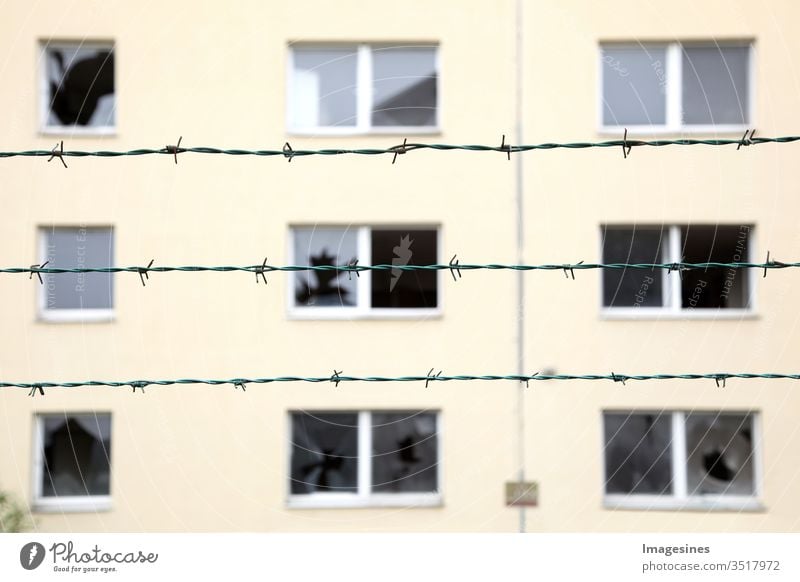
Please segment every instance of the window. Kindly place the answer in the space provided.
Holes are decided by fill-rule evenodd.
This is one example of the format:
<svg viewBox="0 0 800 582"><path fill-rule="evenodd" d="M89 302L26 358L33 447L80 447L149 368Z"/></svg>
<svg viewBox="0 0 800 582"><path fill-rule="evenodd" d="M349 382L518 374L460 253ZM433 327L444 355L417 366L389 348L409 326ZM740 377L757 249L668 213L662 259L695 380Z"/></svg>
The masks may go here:
<svg viewBox="0 0 800 582"><path fill-rule="evenodd" d="M389 411L357 412L306 412L291 412L290 505L300 507L323 506L414 505L435 505L440 503L439 484L439 443L438 414L433 412L403 412Z"/></svg>
<svg viewBox="0 0 800 582"><path fill-rule="evenodd" d="M36 418L38 443L36 449L35 505L37 509L61 511L68 510L92 511L110 507L111 414L78 414L66 413L58 415L41 415Z"/></svg>
<svg viewBox="0 0 800 582"><path fill-rule="evenodd" d="M341 133L390 132L394 130L426 132L434 131L438 125L438 98L437 47L424 45L348 45L311 46L297 45L290 48L290 76L288 100L289 130L298 133Z"/></svg>
<svg viewBox="0 0 800 582"><path fill-rule="evenodd" d="M111 44L77 42L73 43L48 43L44 45L42 58L44 63L42 127L46 131L53 131L97 133L109 133L115 127L115 97L114 50Z"/></svg>
<svg viewBox="0 0 800 582"><path fill-rule="evenodd" d="M735 509L757 508L758 489L756 475L759 458L759 447L756 440L758 416L754 413L722 412L663 412L604 412L604 461L605 467L604 490L607 505L612 507L631 506L647 508L676 508L689 507Z"/></svg>
<svg viewBox="0 0 800 582"><path fill-rule="evenodd" d="M605 269L602 273L602 305L605 313L611 315L678 314L682 316L704 314L739 316L752 312L751 294L753 280L751 271L728 268L713 268L683 271L660 269L626 269ZM617 226L605 225L602 229L602 263L670 263L749 262L750 236L754 227L748 225Z"/></svg>
<svg viewBox="0 0 800 582"><path fill-rule="evenodd" d="M43 285L39 286L39 315L42 320L51 321L106 321L113 318L113 275L109 273L61 273L42 275ZM109 227L55 227L41 230L40 264L47 261L46 268L88 268L113 266L113 229Z"/></svg>
<svg viewBox="0 0 800 582"><path fill-rule="evenodd" d="M315 317L326 316L415 316L436 313L439 305L439 271L410 271L394 268L383 271L348 272L340 271L298 271L289 278L291 287L291 311L293 315ZM360 265L386 265L397 266L438 264L438 231L434 228L415 227L399 228L355 227L294 227L292 231L292 264L314 266L350 264L357 260Z"/></svg>
<svg viewBox="0 0 800 582"><path fill-rule="evenodd" d="M634 130L651 131L740 131L751 124L752 95L751 86L751 48L750 43L732 43L604 44L600 46L601 68L601 123L603 130L616 131L623 126Z"/></svg>

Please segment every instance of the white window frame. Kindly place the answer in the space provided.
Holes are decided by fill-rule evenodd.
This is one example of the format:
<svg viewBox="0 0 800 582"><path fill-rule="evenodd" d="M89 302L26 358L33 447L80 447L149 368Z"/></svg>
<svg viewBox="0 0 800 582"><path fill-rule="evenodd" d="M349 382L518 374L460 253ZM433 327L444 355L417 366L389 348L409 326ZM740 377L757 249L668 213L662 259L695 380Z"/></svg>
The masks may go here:
<svg viewBox="0 0 800 582"><path fill-rule="evenodd" d="M51 413L38 413L34 414L33 457L32 473L33 493L32 510L39 513L71 513L108 511L112 509L112 495L59 496L49 497L43 496L44 460L44 418L49 417L63 417L65 413ZM111 419L112 435L110 447L113 447L113 414L109 411L68 411L65 416L84 415L108 415ZM113 477L111 465L109 465L109 479Z"/></svg>
<svg viewBox="0 0 800 582"><path fill-rule="evenodd" d="M357 411L349 410L290 410L287 416L287 437L286 441L289 445L289 452L286 456L286 506L291 509L389 507L437 507L443 504L442 482L443 474L442 464L443 460L442 416L440 410L421 409L417 410L374 409ZM357 492L319 492L308 494L295 494L291 493L292 419L292 413L312 412L316 414L331 414L354 413L358 415L358 465ZM437 490L432 492L374 493L370 491L372 484L372 412L378 413L407 414L429 413L435 415L435 431L437 442L437 453L436 468Z"/></svg>
<svg viewBox="0 0 800 582"><path fill-rule="evenodd" d="M38 116L39 134L44 135L97 136L116 136L118 129L118 108L117 57L117 45L115 41L101 40L83 41L53 40L40 40L39 67L39 107ZM94 49L108 49L113 52L114 64L114 125L89 127L73 125L48 125L47 121L50 113L49 79L47 69L47 49L68 49L76 47Z"/></svg>
<svg viewBox="0 0 800 582"><path fill-rule="evenodd" d="M443 271L436 271L437 299L437 306L433 308L374 308L370 306L371 294L372 271L360 271L358 278L354 272L351 276L357 279L357 305L349 307L341 306L317 306L309 307L297 306L295 302L296 280L295 273L291 272L286 279L287 314L289 319L306 320L329 320L374 319L392 320L397 319L428 319L441 317L443 313L442 300ZM340 228L344 230L357 230L358 265L370 265L372 253L371 232L375 230L432 230L436 232L437 250L437 263L441 261L442 237L441 225L413 223L415 224L358 225L327 224L311 225L298 223L290 225L287 236L288 264L298 265L294 250L294 229L305 228Z"/></svg>
<svg viewBox="0 0 800 582"><path fill-rule="evenodd" d="M112 287L112 308L57 309L47 308L47 279L43 285L37 283L37 321L49 323L100 323L111 322L115 320L116 290ZM40 265L46 261L48 256L48 234L54 230L65 229L78 230L82 228L88 229L107 228L112 231L112 241L116 234L116 229L109 225L76 226L68 225L58 225L53 227L39 226L38 231L38 256Z"/></svg>
<svg viewBox="0 0 800 582"><path fill-rule="evenodd" d="M657 307L613 307L604 305L604 281L605 271L602 272L599 288L599 311L601 319L703 319L724 320L731 319L754 319L758 317L756 305L756 276L753 269L743 269L738 271L747 278L747 296L745 308L683 308L682 303L681 274L677 271L661 269L659 274L662 278L664 305ZM662 263L682 263L681 248L681 227L706 226L699 224L663 225L663 231L666 238L666 244L662 244L663 256ZM611 229L635 229L662 226L646 224L639 225L606 223L600 225L599 236L600 262L604 262L603 241L605 231ZM755 240L756 226L751 223L743 226L749 226L746 251L740 262L751 262L755 252ZM729 224L721 224L718 226L738 226Z"/></svg>
<svg viewBox="0 0 800 582"><path fill-rule="evenodd" d="M761 499L763 494L762 443L761 413L756 410L691 410L692 413L716 414L720 417L735 415L748 415L752 418L753 448L751 462L753 467L754 495L701 494L689 495L687 481L687 451L685 423L687 412L679 410L672 411L666 410L658 411L645 409L623 410L610 409L601 411L601 427L604 427L605 414L637 414L670 415L672 432L671 451L671 468L673 487L673 494L606 494L607 479L605 458L606 454L605 431L601 429L602 489L604 509L680 510L760 511L764 509Z"/></svg>
<svg viewBox="0 0 800 582"><path fill-rule="evenodd" d="M597 112L598 134L619 135L627 128L629 135L639 136L671 134L739 134L756 125L754 120L755 108L755 73L754 43L751 38L741 40L714 42L640 42L601 42L598 47L598 93ZM683 61L681 49L683 47L748 47L748 103L746 124L682 124L681 119L682 107ZM604 123L604 109L605 105L604 82L605 69L603 59L603 52L606 47L617 47L644 46L648 48L666 48L664 68L666 77L666 124L652 125L608 125Z"/></svg>
<svg viewBox="0 0 800 582"><path fill-rule="evenodd" d="M333 135L357 135L361 134L388 135L408 135L412 134L433 135L441 133L441 96L440 45L435 42L406 42L402 44L378 43L299 43L295 46L290 45L287 52L286 113L287 132L291 135L312 135L316 136ZM434 58L436 78L436 109L434 126L372 126L371 116L372 112L373 87L372 54L374 47L395 46L399 48L431 48L435 54ZM296 127L291 125L291 120L295 118L292 109L294 105L294 56L295 48L324 50L329 49L355 48L357 56L356 83L356 124L352 126L330 126Z"/></svg>

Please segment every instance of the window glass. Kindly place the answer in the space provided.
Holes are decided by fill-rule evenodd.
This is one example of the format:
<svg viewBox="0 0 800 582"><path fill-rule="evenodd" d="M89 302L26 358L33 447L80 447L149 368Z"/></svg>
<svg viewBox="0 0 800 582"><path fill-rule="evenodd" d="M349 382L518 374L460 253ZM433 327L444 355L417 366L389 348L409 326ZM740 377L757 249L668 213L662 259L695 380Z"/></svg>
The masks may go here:
<svg viewBox="0 0 800 582"><path fill-rule="evenodd" d="M431 48L415 47L411 48L375 47L372 53L373 77L373 93L372 124L376 126L431 126L436 124L437 84L435 57L435 50Z"/></svg>
<svg viewBox="0 0 800 582"><path fill-rule="evenodd" d="M607 307L661 307L664 303L663 280L662 271L654 269L604 269L602 274L603 284L603 305ZM605 228L603 240L603 263L660 263L665 250L667 235L659 228L649 228Z"/></svg>
<svg viewBox="0 0 800 582"><path fill-rule="evenodd" d="M752 418L747 414L687 413L685 423L686 431L688 491L690 495L716 494L747 495L754 495L753 443Z"/></svg>
<svg viewBox="0 0 800 582"><path fill-rule="evenodd" d="M46 78L48 99L46 125L51 126L106 127L115 125L114 53L112 47L100 48L77 44L70 46L48 46L45 50Z"/></svg>
<svg viewBox="0 0 800 582"><path fill-rule="evenodd" d="M109 228L57 228L44 231L46 243L45 258L48 262L47 268L109 267L113 265L113 230ZM46 310L69 309L108 309L112 308L113 286L113 275L109 273L61 273L43 275L45 299L44 306Z"/></svg>
<svg viewBox="0 0 800 582"><path fill-rule="evenodd" d="M357 50L354 46L347 48L293 48L294 69L292 82L293 86L291 111L293 115L291 126L296 127L355 126L357 121Z"/></svg>
<svg viewBox="0 0 800 582"><path fill-rule="evenodd" d="M603 125L662 125L666 123L666 47L638 46L617 47L607 46L602 48L603 84Z"/></svg>
<svg viewBox="0 0 800 582"><path fill-rule="evenodd" d="M748 123L749 95L749 46L705 46L701 47L683 46L683 83L682 91L683 113L683 124L730 124L743 125Z"/></svg>
<svg viewBox="0 0 800 582"><path fill-rule="evenodd" d="M398 268L384 271L372 271L372 284L371 295L372 307L385 308L435 308L437 304L437 272L416 270L412 271L405 271ZM373 229L371 233L372 255L372 265L384 264L396 266L413 265L428 265L437 263L437 232L433 230L395 230Z"/></svg>
<svg viewBox="0 0 800 582"><path fill-rule="evenodd" d="M303 494L319 492L338 493L357 492L358 462L358 415L353 413L292 413L291 490L292 494Z"/></svg>
<svg viewBox="0 0 800 582"><path fill-rule="evenodd" d="M295 228L294 233L294 255L296 264L313 266L330 265L344 266L358 257L358 238L356 229L328 228ZM296 306L308 307L315 306L328 307L357 306L357 276L353 273L333 270L329 271L301 271L294 273Z"/></svg>
<svg viewBox="0 0 800 582"><path fill-rule="evenodd" d="M690 270L682 273L681 287L682 293L682 307L687 308L746 308L748 295L748 274L746 270L726 268L712 268L703 270ZM719 262L723 263L738 262L747 262L750 226L717 226L689 225L681 228L682 240L682 252L685 262L696 263Z"/></svg>
<svg viewBox="0 0 800 582"><path fill-rule="evenodd" d="M669 494L673 491L671 466L672 450L671 417L670 413L660 414L643 414L605 413L604 418L605 450L606 494Z"/></svg>
<svg viewBox="0 0 800 582"><path fill-rule="evenodd" d="M43 430L43 449L44 465L42 469L42 493L43 497L71 496L110 495L110 454L111 417L107 414L87 414L62 417L48 416L42 418Z"/></svg>
<svg viewBox="0 0 800 582"><path fill-rule="evenodd" d="M372 489L376 492L429 492L437 490L437 442L435 413L383 413L373 412L372 417L372 438L373 442L372 463Z"/></svg>

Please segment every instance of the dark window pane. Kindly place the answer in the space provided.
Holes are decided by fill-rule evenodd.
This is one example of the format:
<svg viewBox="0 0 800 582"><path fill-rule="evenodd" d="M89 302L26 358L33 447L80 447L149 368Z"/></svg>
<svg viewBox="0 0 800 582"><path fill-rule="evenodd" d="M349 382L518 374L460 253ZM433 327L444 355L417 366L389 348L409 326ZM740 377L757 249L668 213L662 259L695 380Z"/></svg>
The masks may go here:
<svg viewBox="0 0 800 582"><path fill-rule="evenodd" d="M44 466L42 472L42 493L44 497L65 496L110 495L110 447L111 419L109 414L92 415L88 414L63 417L55 417L47 416L42 419L44 433L43 440Z"/></svg>
<svg viewBox="0 0 800 582"><path fill-rule="evenodd" d="M640 414L604 413L606 493L641 494L668 494L672 492L671 450L671 414Z"/></svg>
<svg viewBox="0 0 800 582"><path fill-rule="evenodd" d="M373 97L372 124L376 126L433 126L436 122L437 92L436 59L435 49L426 47L398 48L383 48L375 47L372 53L373 77Z"/></svg>
<svg viewBox="0 0 800 582"><path fill-rule="evenodd" d="M386 271L372 271L371 307L384 308L435 308L437 304L437 271L405 271L398 268ZM437 232L433 230L376 230L372 230L372 264L389 264L394 266L413 265L428 265L437 263Z"/></svg>
<svg viewBox="0 0 800 582"><path fill-rule="evenodd" d="M358 415L351 413L292 413L291 483L291 493L302 494L320 492L357 492L358 444Z"/></svg>
<svg viewBox="0 0 800 582"><path fill-rule="evenodd" d="M109 228L57 228L45 231L47 248L46 253L47 266L52 268L105 267L113 267L113 230ZM44 305L46 309L108 309L112 307L113 287L113 276L109 273L63 273L44 275L45 289L45 300Z"/></svg>
<svg viewBox="0 0 800 582"><path fill-rule="evenodd" d="M744 46L732 47L683 47L683 124L730 124L743 125L748 123L749 91L749 47Z"/></svg>
<svg viewBox="0 0 800 582"><path fill-rule="evenodd" d="M372 436L373 440L372 477L374 492L431 492L437 490L437 449L436 416L432 413L376 413L372 413Z"/></svg>
<svg viewBox="0 0 800 582"><path fill-rule="evenodd" d="M71 126L102 127L113 126L115 118L114 55L112 48L100 49L76 45L72 47L46 48L47 86L49 102L47 125L54 126Z"/></svg>
<svg viewBox="0 0 800 582"><path fill-rule="evenodd" d="M663 303L663 275L661 270L649 269L606 269L602 271L603 287L603 305L607 307L661 307ZM604 229L603 246L603 263L660 263L666 243L666 234L659 228L609 228Z"/></svg>
<svg viewBox="0 0 800 582"><path fill-rule="evenodd" d="M747 495L754 495L753 446L752 416L746 415L703 413L688 413L686 417L687 475L687 487L690 495L714 494Z"/></svg>
<svg viewBox="0 0 800 582"><path fill-rule="evenodd" d="M357 231L338 228L295 228L294 233L294 255L296 264L316 266L325 265L345 265L358 257L357 242ZM357 278L341 271L299 271L295 273L295 299L297 306L305 307L318 306L355 306L357 302Z"/></svg>
<svg viewBox="0 0 800 582"><path fill-rule="evenodd" d="M633 46L619 47L606 46L602 48L603 71L603 125L662 125L666 123L666 49L662 47Z"/></svg>
<svg viewBox="0 0 800 582"><path fill-rule="evenodd" d="M293 54L294 66L292 85L291 125L295 127L356 126L356 86L357 54L355 47L344 48L294 48Z"/></svg>
<svg viewBox="0 0 800 582"><path fill-rule="evenodd" d="M705 270L692 270L683 272L682 284L682 307L687 308L746 308L748 303L748 270L742 270L713 268ZM691 263L722 262L747 262L748 256L749 226L682 226L682 245L684 260Z"/></svg>

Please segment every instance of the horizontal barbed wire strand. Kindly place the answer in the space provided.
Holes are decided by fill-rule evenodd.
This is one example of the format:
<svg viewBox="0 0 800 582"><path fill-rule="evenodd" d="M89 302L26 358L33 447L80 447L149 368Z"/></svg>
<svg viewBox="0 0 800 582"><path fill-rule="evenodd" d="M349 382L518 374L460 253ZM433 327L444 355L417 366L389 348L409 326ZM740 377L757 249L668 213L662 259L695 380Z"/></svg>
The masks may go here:
<svg viewBox="0 0 800 582"><path fill-rule="evenodd" d="M294 265L278 266L274 265L220 266L174 266L82 267L68 268L31 266L0 268L0 274L38 274L87 273L115 273L128 272L132 273L161 272L246 272L259 274L273 272L322 271L358 272L399 270L403 271L478 270L510 270L514 271L555 270L622 270L626 269L684 271L714 269L779 269L800 267L800 262L787 262L771 261L763 263L743 262L711 262L693 263L685 262L663 263L585 263L559 264L518 265L510 264L464 264L458 263L422 265L392 265L388 264L366 265Z"/></svg>
<svg viewBox="0 0 800 582"><path fill-rule="evenodd" d="M696 374L653 374L639 375L617 374L597 374L575 375L565 374L547 375L543 374L523 375L457 375L447 376L431 374L425 375L385 377L381 376L348 376L337 373L331 376L317 377L287 376L256 378L206 379L194 378L145 380L115 381L91 380L75 382L0 382L0 388L23 388L28 389L51 388L106 387L126 387L143 388L149 386L163 386L193 384L242 386L249 384L259 384L289 382L306 382L311 383L368 382L378 383L391 382L437 382L460 381L516 381L520 382L537 381L579 381L604 380L622 383L629 381L664 380L713 380L717 382L727 379L800 379L800 373L787 374L781 373L729 373L725 372Z"/></svg>
<svg viewBox="0 0 800 582"><path fill-rule="evenodd" d="M461 150L466 151L512 153L522 153L537 150L609 148L623 147L625 148L704 145L709 146L748 146L774 143L783 144L800 141L800 136L789 136L776 137L757 137L734 139L692 139L648 140L621 139L598 142L545 143L520 145L441 144L431 143L406 143L386 148L373 148L279 149L226 149L214 147L184 147L168 146L154 149L142 148L124 151L104 150L91 151L71 150L40 150L0 151L0 158L23 157L118 157L152 155L165 155L174 156L185 153L238 156L277 156L291 158L317 155L322 156L355 155L379 155L404 153L424 149L440 151Z"/></svg>

